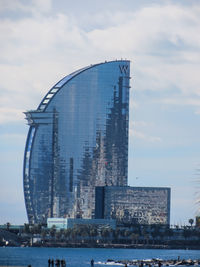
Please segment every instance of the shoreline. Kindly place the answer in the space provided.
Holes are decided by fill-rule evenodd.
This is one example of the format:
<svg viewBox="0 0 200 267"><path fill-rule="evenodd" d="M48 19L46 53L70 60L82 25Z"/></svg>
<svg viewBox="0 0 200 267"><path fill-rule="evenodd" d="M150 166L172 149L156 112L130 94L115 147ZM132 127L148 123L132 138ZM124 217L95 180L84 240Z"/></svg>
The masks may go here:
<svg viewBox="0 0 200 267"><path fill-rule="evenodd" d="M71 244L63 243L51 243L47 244L33 244L33 246L28 246L31 247L49 247L72 248L106 248L111 249L109 248L124 249L158 249L177 250L200 250L200 245L198 246L177 245L156 245L132 244L86 244L78 243L80 244L74 243L69 243Z"/></svg>
<svg viewBox="0 0 200 267"><path fill-rule="evenodd" d="M199 266L200 264L200 259L194 259L196 260L188 259L184 259L180 260L179 258L175 259L164 260L162 259L156 259L152 258L154 259L133 260L118 260L106 259L108 260L104 263L107 264L122 264L126 266L142 266L140 267L146 266L150 266L148 267L155 266L159 266L157 267L166 266L194 266L192 265Z"/></svg>

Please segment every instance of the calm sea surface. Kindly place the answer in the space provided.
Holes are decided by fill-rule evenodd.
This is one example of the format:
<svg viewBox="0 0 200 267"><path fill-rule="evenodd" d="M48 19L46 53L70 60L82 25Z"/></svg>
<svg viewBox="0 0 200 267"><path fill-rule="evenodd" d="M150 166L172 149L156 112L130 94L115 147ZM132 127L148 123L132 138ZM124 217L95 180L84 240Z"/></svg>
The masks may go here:
<svg viewBox="0 0 200 267"><path fill-rule="evenodd" d="M66 266L75 267L85 267L90 266L90 260L93 258L95 262L95 267L106 266L117 266L115 265L105 265L106 259L127 259L131 260L136 259L149 259L153 258L168 259L177 259L178 255L182 259L196 259L200 258L200 250L172 250L140 249L100 249L72 248L20 248L0 247L0 266L28 266L29 264L33 267L43 267L48 266L47 262L49 258L58 259L66 259Z"/></svg>

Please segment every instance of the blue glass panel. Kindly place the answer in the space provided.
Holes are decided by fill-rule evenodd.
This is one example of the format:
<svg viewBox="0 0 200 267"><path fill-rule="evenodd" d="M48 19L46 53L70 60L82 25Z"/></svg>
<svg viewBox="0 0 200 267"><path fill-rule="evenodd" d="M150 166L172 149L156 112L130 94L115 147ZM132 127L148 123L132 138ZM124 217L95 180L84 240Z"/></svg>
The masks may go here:
<svg viewBox="0 0 200 267"><path fill-rule="evenodd" d="M30 112L29 124L36 127L34 143L31 149L30 168L30 190L33 197L33 205L35 213L34 218L34 222L38 222L45 221L47 217L66 217L93 218L95 206L95 186L113 185L122 186L127 185L128 139L129 99L129 61L113 61L84 68L67 76L52 88L41 103L37 111ZM51 101L45 101L48 97ZM49 93L53 95L49 98Z"/></svg>

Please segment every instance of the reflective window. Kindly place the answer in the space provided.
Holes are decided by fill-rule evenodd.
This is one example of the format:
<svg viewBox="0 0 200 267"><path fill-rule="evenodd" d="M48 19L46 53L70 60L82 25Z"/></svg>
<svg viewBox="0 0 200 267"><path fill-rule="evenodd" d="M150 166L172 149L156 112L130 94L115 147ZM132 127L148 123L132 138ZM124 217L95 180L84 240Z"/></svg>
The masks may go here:
<svg viewBox="0 0 200 267"><path fill-rule="evenodd" d="M50 91L39 106L37 111L30 111L31 119L30 124L35 126L34 142L31 148L29 170L30 181L29 184L32 204L35 212L34 217L28 213L29 221L39 222L44 221L49 217L94 218L95 202L95 186L112 185L122 186L127 185L128 151L128 131L129 109L129 61L113 61L85 68L67 76L54 87Z"/></svg>

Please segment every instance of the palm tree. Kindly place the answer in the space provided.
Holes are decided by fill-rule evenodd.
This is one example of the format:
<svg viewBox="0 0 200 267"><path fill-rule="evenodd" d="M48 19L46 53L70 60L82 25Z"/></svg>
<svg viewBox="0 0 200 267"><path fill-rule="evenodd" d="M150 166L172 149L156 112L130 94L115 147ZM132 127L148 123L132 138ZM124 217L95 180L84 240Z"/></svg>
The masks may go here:
<svg viewBox="0 0 200 267"><path fill-rule="evenodd" d="M7 232L8 231L10 230L10 226L11 226L10 222L7 222L6 225Z"/></svg>
<svg viewBox="0 0 200 267"><path fill-rule="evenodd" d="M124 237L128 238L131 234L132 233L128 230L125 230L124 233Z"/></svg>
<svg viewBox="0 0 200 267"><path fill-rule="evenodd" d="M133 233L132 233L130 237L132 242L133 243L137 244L138 242L139 234Z"/></svg>
<svg viewBox="0 0 200 267"><path fill-rule="evenodd" d="M89 230L89 235L92 240L93 240L97 237L98 233L97 228L95 227L91 227Z"/></svg>
<svg viewBox="0 0 200 267"><path fill-rule="evenodd" d="M191 230L187 229L184 229L183 231L183 235L186 240L188 238L191 237L192 233Z"/></svg>
<svg viewBox="0 0 200 267"><path fill-rule="evenodd" d="M41 234L43 241L47 235L48 231L46 229L42 229Z"/></svg>
<svg viewBox="0 0 200 267"><path fill-rule="evenodd" d="M161 236L160 228L159 225L154 225L154 226L153 230L151 234L154 240Z"/></svg>
<svg viewBox="0 0 200 267"><path fill-rule="evenodd" d="M36 234L41 234L42 227L41 224L34 224L32 227L33 233Z"/></svg>
<svg viewBox="0 0 200 267"><path fill-rule="evenodd" d="M56 240L59 241L61 239L62 233L61 231L56 231L55 234Z"/></svg>
<svg viewBox="0 0 200 267"><path fill-rule="evenodd" d="M106 228L102 228L101 231L101 236L104 238L108 238L110 235L110 229Z"/></svg>
<svg viewBox="0 0 200 267"><path fill-rule="evenodd" d="M53 225L50 230L50 233L51 237L55 237L56 231L56 227L57 226Z"/></svg>
<svg viewBox="0 0 200 267"><path fill-rule="evenodd" d="M188 221L191 226L191 228L194 222L194 219L190 218L192 219L188 219L190 220Z"/></svg>
<svg viewBox="0 0 200 267"><path fill-rule="evenodd" d="M168 238L172 237L174 233L172 229L168 227L168 228L165 229L164 234L167 238Z"/></svg>
<svg viewBox="0 0 200 267"><path fill-rule="evenodd" d="M65 229L64 231L64 235L65 239L69 239L71 234L71 229L67 228L69 229Z"/></svg>
<svg viewBox="0 0 200 267"><path fill-rule="evenodd" d="M30 225L26 223L24 223L24 233L29 234L30 232Z"/></svg>

